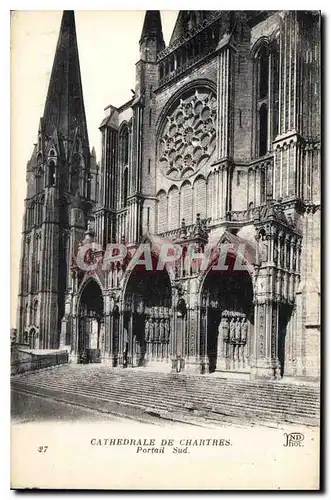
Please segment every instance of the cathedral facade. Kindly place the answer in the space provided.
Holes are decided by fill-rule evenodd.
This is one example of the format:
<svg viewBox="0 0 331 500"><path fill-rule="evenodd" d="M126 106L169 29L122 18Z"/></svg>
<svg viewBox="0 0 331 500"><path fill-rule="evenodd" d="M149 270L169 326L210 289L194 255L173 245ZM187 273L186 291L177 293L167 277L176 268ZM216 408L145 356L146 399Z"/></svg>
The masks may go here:
<svg viewBox="0 0 331 500"><path fill-rule="evenodd" d="M17 328L20 339L34 349L68 349L72 363L99 362L119 367L153 365L168 370L209 374L217 370L256 378L319 377L320 335L320 13L311 11L180 11L168 47L164 44L160 11L146 11L139 44L140 58L136 65L136 83L132 98L121 106L107 105L101 125L102 155L99 165L88 139L73 11L64 11L43 117L40 121L37 143L27 167L27 195L25 203ZM182 249L174 263L159 268L155 263L165 244ZM151 248L152 270L129 264L142 244ZM112 244L127 249L125 258L103 265L106 248ZM224 245L229 249L221 272L214 249ZM88 249L83 260L87 267L79 265L77 256L83 247ZM187 267L184 256L194 247L195 257ZM210 258L207 265L202 265L203 258L207 251ZM239 271L234 264L239 254L241 263Z"/></svg>

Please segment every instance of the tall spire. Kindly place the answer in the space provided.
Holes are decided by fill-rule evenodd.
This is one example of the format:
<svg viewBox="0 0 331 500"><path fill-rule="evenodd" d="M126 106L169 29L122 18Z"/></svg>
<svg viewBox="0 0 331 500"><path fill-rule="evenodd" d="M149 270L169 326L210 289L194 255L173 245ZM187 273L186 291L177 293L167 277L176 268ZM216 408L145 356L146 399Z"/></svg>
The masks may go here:
<svg viewBox="0 0 331 500"><path fill-rule="evenodd" d="M64 11L50 80L44 111L43 119L44 127L43 133L51 137L55 130L66 140L72 139L78 126L79 130L79 134L82 138L86 146L88 146L88 139L85 112L81 79L74 11Z"/></svg>
<svg viewBox="0 0 331 500"><path fill-rule="evenodd" d="M145 16L144 23L141 35L140 44L146 38L156 38L157 42L157 51L162 50L165 46L162 29L162 25L160 11L156 10L157 11L147 10Z"/></svg>

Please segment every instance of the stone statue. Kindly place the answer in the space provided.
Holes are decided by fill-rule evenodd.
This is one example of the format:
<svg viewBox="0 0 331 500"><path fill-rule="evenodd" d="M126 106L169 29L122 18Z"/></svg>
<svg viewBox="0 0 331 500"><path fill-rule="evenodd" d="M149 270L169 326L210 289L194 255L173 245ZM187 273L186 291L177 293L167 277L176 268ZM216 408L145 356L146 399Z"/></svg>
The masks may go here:
<svg viewBox="0 0 331 500"><path fill-rule="evenodd" d="M159 339L161 343L164 343L165 339L165 323L163 319L161 319L160 322L160 337Z"/></svg>
<svg viewBox="0 0 331 500"><path fill-rule="evenodd" d="M241 322L240 317L238 317L236 318L235 327L235 339L236 343L240 343L241 335Z"/></svg>
<svg viewBox="0 0 331 500"><path fill-rule="evenodd" d="M230 339L232 343L235 343L235 319L233 318L231 318L230 323Z"/></svg>
<svg viewBox="0 0 331 500"><path fill-rule="evenodd" d="M170 330L169 325L170 327L169 322L169 320L166 320L165 325L165 342L167 343L169 342Z"/></svg>
<svg viewBox="0 0 331 500"><path fill-rule="evenodd" d="M150 341L150 329L149 320L147 319L145 323L145 341L148 342Z"/></svg>
<svg viewBox="0 0 331 500"><path fill-rule="evenodd" d="M229 338L229 325L228 318L224 316L222 316L221 324L221 328L223 339L226 342L228 342Z"/></svg>
<svg viewBox="0 0 331 500"><path fill-rule="evenodd" d="M244 318L242 319L241 328L241 342L242 344L246 344L247 340L248 328L248 322L246 318Z"/></svg>

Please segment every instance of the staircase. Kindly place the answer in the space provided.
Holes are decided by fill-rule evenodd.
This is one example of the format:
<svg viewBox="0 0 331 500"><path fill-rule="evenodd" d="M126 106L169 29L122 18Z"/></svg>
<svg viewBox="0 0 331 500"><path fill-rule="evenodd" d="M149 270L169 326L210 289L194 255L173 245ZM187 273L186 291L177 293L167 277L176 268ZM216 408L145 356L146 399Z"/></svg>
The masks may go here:
<svg viewBox="0 0 331 500"><path fill-rule="evenodd" d="M200 424L213 423L231 423L239 425L275 425L288 423L315 426L319 426L319 388L313 385L298 385L279 382L256 382L245 380L224 379L208 376L193 376L150 372L139 369L116 370L98 365L66 365L12 377L12 387L17 390L31 393L108 413L113 413L140 420L146 420L149 416L184 422Z"/></svg>

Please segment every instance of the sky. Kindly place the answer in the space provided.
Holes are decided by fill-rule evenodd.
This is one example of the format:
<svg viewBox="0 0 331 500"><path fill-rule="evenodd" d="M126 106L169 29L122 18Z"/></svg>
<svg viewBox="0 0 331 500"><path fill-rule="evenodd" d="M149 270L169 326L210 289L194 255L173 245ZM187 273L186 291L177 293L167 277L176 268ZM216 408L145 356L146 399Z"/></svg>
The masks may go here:
<svg viewBox="0 0 331 500"><path fill-rule="evenodd" d="M24 210L24 200L26 193L26 164L32 153L33 145L36 141L39 122L43 112L62 15L62 11L14 11L11 18L11 299L11 327L16 326L16 314L18 287L22 221ZM100 161L100 133L98 129L104 115L104 108L110 104L120 106L132 97L131 89L135 87L135 65L139 58L139 43L145 12L141 11L76 11L75 16L82 82L90 146L95 146L98 161ZM164 39L168 43L179 11L161 11Z"/></svg>

